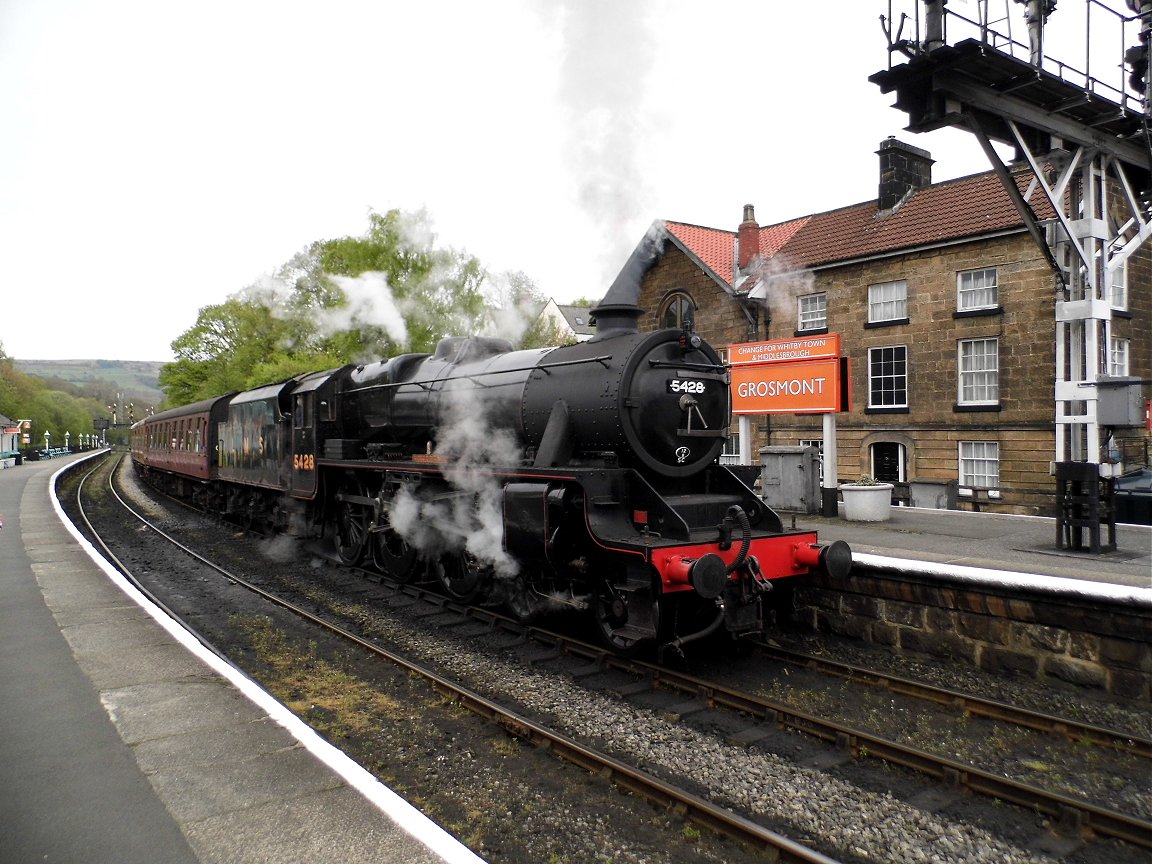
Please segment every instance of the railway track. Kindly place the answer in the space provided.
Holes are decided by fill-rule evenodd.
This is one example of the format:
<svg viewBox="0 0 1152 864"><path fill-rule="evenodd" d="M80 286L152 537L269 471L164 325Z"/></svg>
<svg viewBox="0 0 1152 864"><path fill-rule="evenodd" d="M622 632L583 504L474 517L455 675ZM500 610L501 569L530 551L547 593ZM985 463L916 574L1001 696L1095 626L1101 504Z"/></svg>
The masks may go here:
<svg viewBox="0 0 1152 864"><path fill-rule="evenodd" d="M1152 759L1152 740L1121 731L1083 722L1077 719L1038 711L889 673L796 651L761 642L756 644L756 650L762 658L835 676L861 684L945 706L958 713L975 717L983 717L1062 737L1070 741L1117 749L1147 759Z"/></svg>
<svg viewBox="0 0 1152 864"><path fill-rule="evenodd" d="M746 719L747 723L727 724L729 742L751 747L787 728L832 743L845 757L877 759L896 766L911 769L941 782L951 796L965 792L1015 804L1049 816L1062 834L1070 837L1099 835L1152 850L1152 822L1033 784L1018 781L796 708L792 705L654 664L617 656L600 648L552 631L526 627L495 613L458 606L435 594L408 585L395 588L425 603L427 616L450 617L450 626L487 620L488 627L508 633L511 640L533 641L539 649L524 656L533 664L558 663L571 678L586 680L615 671L628 678L604 686L625 699L656 691L679 694L660 709L672 719L701 718L704 712L729 711ZM1040 732L1083 746L1087 744L1115 749L1147 763L1144 768L1152 777L1152 742L1125 732L1104 728L870 670L787 651L768 645L758 645L756 649L766 656L809 667L952 708L957 711Z"/></svg>
<svg viewBox="0 0 1152 864"><path fill-rule="evenodd" d="M693 823L757 849L772 849L772 859L789 864L838 864L837 860L807 847L674 784L562 734L468 688L403 655L378 644L215 563L158 527L134 509L113 488L111 492L123 509L147 528L232 584L242 588L362 650L401 669L406 675L421 677L448 700L488 720L510 734L531 743L616 785L639 795ZM149 591L104 541L79 502L79 510L87 533L122 574L215 652L215 646L179 616L154 593Z"/></svg>
<svg viewBox="0 0 1152 864"><path fill-rule="evenodd" d="M516 645L522 661L538 666L554 663L571 679L586 682L609 676L613 683L597 685L618 698L636 700L653 693L672 694L660 710L667 719L701 722L708 713L723 712L742 719L728 723L728 741L751 748L783 730L799 731L832 744L836 759L878 758L938 780L951 795L967 791L1009 801L1048 816L1068 838L1111 837L1145 848L1152 848L1152 828L1146 821L930 754L751 693L655 665L620 658L581 641L539 628L524 627L492 611L463 607L414 586L392 586L383 581L379 588L387 605L408 607L405 614L441 628L491 633L506 649ZM557 732L476 692L413 664L411 674L425 675L446 698L485 717L502 728L575 763L696 822L758 848L778 848L781 861L831 861L804 847L789 850L787 839L694 793ZM1049 717L986 700L811 657L786 654L771 646L762 646L763 656L810 668L944 705L959 711L1121 751L1138 758L1148 758L1149 741L1064 718ZM406 663L403 658L304 609L300 611L316 624L355 641L362 650L378 652L392 663ZM254 584L249 589L264 595L272 593ZM226 576L238 584L247 582L233 573Z"/></svg>

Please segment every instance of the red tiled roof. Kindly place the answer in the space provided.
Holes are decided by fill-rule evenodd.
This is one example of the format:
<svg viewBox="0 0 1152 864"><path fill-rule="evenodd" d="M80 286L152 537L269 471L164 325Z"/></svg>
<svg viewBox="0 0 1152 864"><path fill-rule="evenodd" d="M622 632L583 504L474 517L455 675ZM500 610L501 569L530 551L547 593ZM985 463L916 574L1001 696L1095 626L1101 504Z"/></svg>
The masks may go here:
<svg viewBox="0 0 1152 864"><path fill-rule="evenodd" d="M994 173L989 172L920 188L892 212L881 213L872 201L760 228L760 251L765 260L776 258L788 269L807 268L917 247L926 246L1023 227L1022 219ZM720 278L732 286L734 274L733 248L736 232L665 221L666 228ZM1055 216L1045 196L1035 194L1030 202L1040 219ZM1017 185L1023 192L1031 176L1028 171L1016 174Z"/></svg>
<svg viewBox="0 0 1152 864"><path fill-rule="evenodd" d="M735 232L708 228L689 224L665 221L665 227L690 250L715 274L731 285L733 275Z"/></svg>
<svg viewBox="0 0 1152 864"><path fill-rule="evenodd" d="M759 230L759 247L761 256L767 258L774 256L785 246L797 232L806 226L813 217L803 217L792 221L769 226L762 226Z"/></svg>

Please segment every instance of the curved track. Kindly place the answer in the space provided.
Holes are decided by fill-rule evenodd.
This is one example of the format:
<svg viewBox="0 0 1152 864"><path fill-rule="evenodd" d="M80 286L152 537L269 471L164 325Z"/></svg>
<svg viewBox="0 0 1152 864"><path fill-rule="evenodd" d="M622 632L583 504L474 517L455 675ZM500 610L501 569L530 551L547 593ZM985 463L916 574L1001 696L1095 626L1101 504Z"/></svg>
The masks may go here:
<svg viewBox="0 0 1152 864"><path fill-rule="evenodd" d="M142 525L227 580L365 651L427 681L448 699L489 720L508 732L652 801L694 823L757 848L772 849L777 861L799 864L837 864L836 860L806 847L673 784L588 746L532 720L424 666L373 642L216 564L162 530L124 500L110 482L109 487L118 504ZM123 574L170 614L180 619L141 584L103 541L94 525L84 516L86 532ZM181 624L195 634L195 630L182 620ZM211 648L210 642L197 634L199 639Z"/></svg>
<svg viewBox="0 0 1152 864"><path fill-rule="evenodd" d="M619 657L576 639L539 628L526 627L488 610L466 607L411 585L389 585L385 587L414 604L413 616L456 628L464 624L485 630L507 633L508 644L523 643L522 658L536 664L556 662L575 680L610 673L626 676L606 688L626 699L655 691L677 694L663 709L666 717L698 718L705 712L729 712L744 719L730 726L730 741L751 745L783 729L801 731L834 744L844 758L871 756L937 778L947 794L968 791L1012 802L1049 816L1061 833L1072 838L1110 837L1152 849L1152 826L1145 820L928 753L777 701L663 667ZM687 815L691 820L755 844L776 846L777 835L708 802L580 744L500 705L322 619L222 569L227 578L363 647L426 678L451 699L501 726L617 783ZM1004 704L816 658L788 654L764 645L764 655L782 662L796 663L870 687L882 687L955 708L958 712L988 717L1082 742L1092 742L1145 760L1152 751L1152 742L1119 732L1016 708ZM829 860L802 848L781 860Z"/></svg>

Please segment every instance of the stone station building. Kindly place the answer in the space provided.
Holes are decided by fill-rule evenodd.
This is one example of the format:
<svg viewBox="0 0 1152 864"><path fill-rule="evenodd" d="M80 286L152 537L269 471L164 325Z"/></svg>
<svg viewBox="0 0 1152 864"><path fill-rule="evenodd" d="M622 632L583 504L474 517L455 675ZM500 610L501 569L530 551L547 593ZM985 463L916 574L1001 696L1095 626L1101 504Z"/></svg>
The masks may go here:
<svg viewBox="0 0 1152 864"><path fill-rule="evenodd" d="M640 298L642 331L691 323L714 346L832 333L840 336L843 355L850 358L851 410L837 415L837 478L848 482L865 474L897 483L904 494L912 481L932 481L951 491L959 509L1051 516L1054 510L1056 303L1060 282L993 171L933 184L930 153L892 138L880 143L877 199L762 227L748 204L735 231L670 221L656 223L668 237L660 259L644 279ZM1100 373L1152 380L1152 243L1144 242L1114 287ZM744 442L745 459L766 445L821 445L820 416L772 414L754 418L751 442ZM1148 464L1149 433L1147 427L1116 429L1113 443L1127 465ZM1018 187L1027 194L1031 174L1026 166L1012 173ZM1041 220L1055 216L1041 197L1031 203ZM741 448L734 426L727 457L737 461Z"/></svg>

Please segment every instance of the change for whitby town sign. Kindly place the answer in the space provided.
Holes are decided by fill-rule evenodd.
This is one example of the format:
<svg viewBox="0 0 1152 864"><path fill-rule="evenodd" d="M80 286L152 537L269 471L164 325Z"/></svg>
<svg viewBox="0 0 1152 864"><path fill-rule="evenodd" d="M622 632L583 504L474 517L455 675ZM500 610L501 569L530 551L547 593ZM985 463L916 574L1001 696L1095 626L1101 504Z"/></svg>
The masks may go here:
<svg viewBox="0 0 1152 864"><path fill-rule="evenodd" d="M849 387L846 358L840 358L840 338L838 334L822 335L752 343L743 343L729 346L728 357L731 368L732 410L734 414L809 413L834 413L848 409Z"/></svg>

